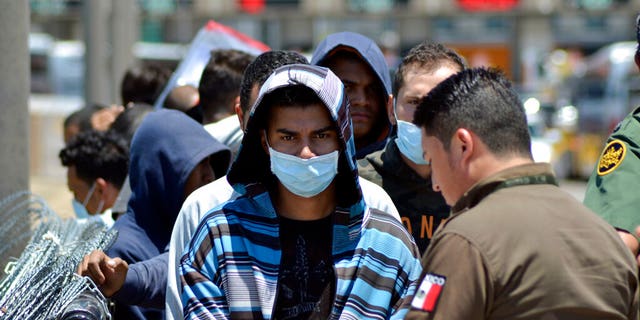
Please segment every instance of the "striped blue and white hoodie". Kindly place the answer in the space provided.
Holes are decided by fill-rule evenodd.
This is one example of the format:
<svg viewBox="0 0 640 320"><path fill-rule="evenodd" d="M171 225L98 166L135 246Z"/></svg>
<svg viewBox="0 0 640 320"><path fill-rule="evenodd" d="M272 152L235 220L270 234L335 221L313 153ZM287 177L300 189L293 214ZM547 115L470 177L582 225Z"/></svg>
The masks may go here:
<svg viewBox="0 0 640 320"><path fill-rule="evenodd" d="M270 161L260 142L261 120L265 118L265 108L260 104L264 95L284 86L304 85L314 90L327 107L337 126L341 146L338 173L335 179L339 200L333 216L332 254L336 279L336 290L331 319L377 319L402 318L407 311L402 304L413 296L421 270L418 250L412 238L401 224L391 216L366 206L358 183L355 150L347 101L342 82L327 68L307 65L290 65L277 69L265 82L253 107L241 148L227 176L229 182L242 196L213 209L201 222L181 262L182 297L185 319L270 319L277 299L277 283L281 253L279 239L279 219L269 196L269 180L275 178L270 170Z"/></svg>

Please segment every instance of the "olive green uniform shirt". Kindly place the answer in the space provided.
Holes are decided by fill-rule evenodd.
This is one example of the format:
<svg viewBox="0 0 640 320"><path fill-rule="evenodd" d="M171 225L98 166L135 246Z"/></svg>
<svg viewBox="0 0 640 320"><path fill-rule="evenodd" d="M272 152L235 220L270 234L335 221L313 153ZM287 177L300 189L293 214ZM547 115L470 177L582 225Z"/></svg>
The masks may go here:
<svg viewBox="0 0 640 320"><path fill-rule="evenodd" d="M402 160L395 139L391 139L384 149L373 153L358 161L358 167L359 175L380 186L388 193L399 212L404 226L412 235L422 255L425 252L433 235L439 226L449 215L450 209L440 192L434 192L430 179L425 179L421 177Z"/></svg>
<svg viewBox="0 0 640 320"><path fill-rule="evenodd" d="M636 319L638 311L638 282L636 261L613 228L570 195L557 187L549 164L528 164L507 169L474 185L452 208L452 215L436 233L422 261L424 269L422 279L406 319L581 319Z"/></svg>
<svg viewBox="0 0 640 320"><path fill-rule="evenodd" d="M620 123L609 137L597 165L588 182L583 203L616 228L629 232L635 235L634 230L640 223L640 108L637 108Z"/></svg>

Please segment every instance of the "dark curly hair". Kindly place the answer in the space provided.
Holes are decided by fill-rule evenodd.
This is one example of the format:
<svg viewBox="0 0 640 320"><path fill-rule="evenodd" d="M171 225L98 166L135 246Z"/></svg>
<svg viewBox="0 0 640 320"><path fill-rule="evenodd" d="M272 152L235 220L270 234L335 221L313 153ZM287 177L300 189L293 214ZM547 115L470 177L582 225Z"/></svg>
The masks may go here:
<svg viewBox="0 0 640 320"><path fill-rule="evenodd" d="M98 178L102 178L120 189L128 172L129 152L125 140L117 135L107 132L102 132L90 130L80 133L70 140L66 147L61 150L59 155L62 165L66 167L75 166L78 177L90 184Z"/></svg>

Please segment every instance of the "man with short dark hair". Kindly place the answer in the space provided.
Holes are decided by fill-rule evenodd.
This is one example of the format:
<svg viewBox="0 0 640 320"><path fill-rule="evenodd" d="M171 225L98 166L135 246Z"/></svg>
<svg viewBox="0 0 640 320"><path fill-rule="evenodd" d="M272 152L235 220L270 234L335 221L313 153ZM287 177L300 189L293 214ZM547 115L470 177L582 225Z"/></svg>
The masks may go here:
<svg viewBox="0 0 640 320"><path fill-rule="evenodd" d="M145 103L153 106L167 83L171 75L171 70L155 64L145 64L128 68L121 82L120 92L123 106L126 106L130 103Z"/></svg>
<svg viewBox="0 0 640 320"><path fill-rule="evenodd" d="M635 261L612 227L559 187L548 163L534 163L531 154L531 143L525 112L521 100L508 81L497 71L479 68L465 70L441 82L419 104L414 121L422 130L422 147L425 159L431 162L433 189L441 192L452 209L451 217L438 229L422 259L424 271L407 319L636 319L638 315L638 279Z"/></svg>
<svg viewBox="0 0 640 320"><path fill-rule="evenodd" d="M60 152L59 157L63 166L67 167L67 182L69 189L73 194L73 208L78 218L87 218L91 216L100 216L109 227L113 224L114 220L111 216L110 210L114 203L122 186L128 171L128 146L124 140L113 134L91 130L78 133Z"/></svg>
<svg viewBox="0 0 640 320"><path fill-rule="evenodd" d="M411 49L403 59L395 75L393 94L396 97L394 101L394 116L398 129L384 149L370 154L358 162L360 175L384 188L391 197L401 216L404 225L413 236L421 252L425 253L430 240L440 224L449 216L450 209L439 192L433 190L429 179L431 170L428 162L423 159L420 146L421 136L420 129L411 122L418 102L436 85L448 77L466 68L463 58L454 51L440 44L424 42Z"/></svg>
<svg viewBox="0 0 640 320"><path fill-rule="evenodd" d="M242 139L242 131L235 116L235 105L238 103L241 83L244 71L254 59L253 55L235 49L221 49L212 51L210 59L202 74L198 89L200 99L198 108L202 110L202 122L206 130L216 139L230 148L234 158Z"/></svg>
<svg viewBox="0 0 640 320"><path fill-rule="evenodd" d="M368 154L383 148L392 132L393 128L390 118L392 111L391 81L388 67L383 54L375 42L369 38L355 32L339 32L327 36L317 47L312 55L311 64L327 67L333 71L344 83L351 108L350 112L352 118L357 159L361 159Z"/></svg>
<svg viewBox="0 0 640 320"><path fill-rule="evenodd" d="M314 318L354 318L384 319L404 316L403 301L412 295L419 270L417 247L401 224L391 216L367 206L362 196L353 155L354 148L347 102L341 81L328 69L309 65L289 65L277 69L265 82L252 109L241 148L227 176L228 182L241 196L213 209L201 222L181 262L183 310L186 318L266 318L289 319Z"/></svg>
<svg viewBox="0 0 640 320"><path fill-rule="evenodd" d="M203 70L198 87L199 98L199 102L203 115L203 124L208 124L217 122L230 116L234 116L234 107L240 92L240 87L244 71L249 64L256 57L245 52L233 49L218 49L211 52L210 60Z"/></svg>

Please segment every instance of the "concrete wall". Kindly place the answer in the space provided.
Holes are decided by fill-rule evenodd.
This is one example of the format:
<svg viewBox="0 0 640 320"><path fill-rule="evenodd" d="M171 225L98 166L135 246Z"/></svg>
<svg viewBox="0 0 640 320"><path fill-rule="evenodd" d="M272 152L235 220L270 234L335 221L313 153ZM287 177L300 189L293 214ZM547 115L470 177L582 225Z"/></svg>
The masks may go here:
<svg viewBox="0 0 640 320"><path fill-rule="evenodd" d="M28 177L29 153L28 149L29 127L28 115L29 73L29 52L28 47L29 15L28 0L17 0L15 1L4 1L0 12L0 46L3 52L0 56L0 113L0 147L1 151L0 162L0 199L15 192L29 190Z"/></svg>

